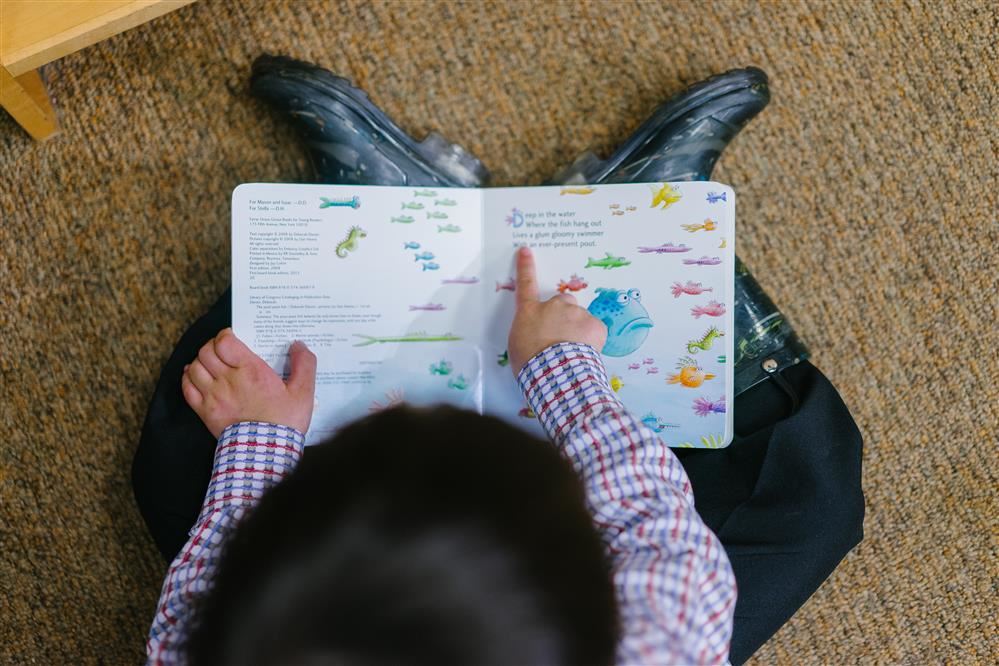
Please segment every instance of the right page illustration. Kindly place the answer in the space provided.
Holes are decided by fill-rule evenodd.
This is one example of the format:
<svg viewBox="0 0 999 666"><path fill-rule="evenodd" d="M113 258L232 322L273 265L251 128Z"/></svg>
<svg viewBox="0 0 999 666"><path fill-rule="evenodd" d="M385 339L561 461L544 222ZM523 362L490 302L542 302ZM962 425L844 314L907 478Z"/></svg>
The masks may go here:
<svg viewBox="0 0 999 666"><path fill-rule="evenodd" d="M482 350L486 374L485 411L540 434L541 429L513 380L506 354L506 342L514 308L514 250L524 244L534 249L543 300L560 292L573 294L582 306L607 326L608 338L601 352L613 389L626 406L672 447L720 448L728 445L732 438L734 229L734 190L714 181L530 188L498 188L484 191L484 267L486 332Z"/></svg>

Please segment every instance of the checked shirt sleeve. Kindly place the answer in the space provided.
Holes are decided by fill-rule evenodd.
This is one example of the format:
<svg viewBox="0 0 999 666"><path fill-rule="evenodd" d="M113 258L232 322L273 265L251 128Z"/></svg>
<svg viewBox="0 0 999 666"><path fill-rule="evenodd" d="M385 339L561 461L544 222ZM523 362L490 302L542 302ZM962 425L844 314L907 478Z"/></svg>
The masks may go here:
<svg viewBox="0 0 999 666"><path fill-rule="evenodd" d="M534 356L517 377L531 407L553 441L574 466L584 482L589 507L610 556L622 625L622 637L617 656L619 664L700 664L723 663L727 660L737 587L727 555L718 540L697 514L689 480L679 461L655 433L627 411L611 389L598 353L587 345L559 343Z"/></svg>
<svg viewBox="0 0 999 666"><path fill-rule="evenodd" d="M294 428L261 422L243 422L228 427L223 432L216 449L213 472L200 515L189 534L190 538L169 567L147 643L148 664L184 663L183 642L185 638L193 600L211 587L221 548L228 534L233 530L249 509L256 505L264 493L292 471L300 459L304 444L304 435Z"/></svg>

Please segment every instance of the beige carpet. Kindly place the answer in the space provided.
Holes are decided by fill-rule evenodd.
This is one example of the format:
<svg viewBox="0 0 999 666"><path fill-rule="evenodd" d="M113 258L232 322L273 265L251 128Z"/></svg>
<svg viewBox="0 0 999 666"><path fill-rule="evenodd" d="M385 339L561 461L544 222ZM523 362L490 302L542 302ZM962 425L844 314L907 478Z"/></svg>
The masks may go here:
<svg viewBox="0 0 999 666"><path fill-rule="evenodd" d="M997 663L997 521L997 317L999 141L997 95L999 14L991 2L693 3L491 4L202 2L61 60L44 70L64 124L61 137L36 145L4 114L0 122L0 663L134 663L139 660L164 569L134 507L127 475L138 432L159 368L182 331L227 285L229 191L240 182L306 179L306 164L292 133L246 93L249 64L262 51L296 55L353 78L399 123L418 137L435 128L484 158L499 184L535 184L587 147L612 148L662 99L683 85L728 68L756 63L771 75L774 102L727 150L715 175L739 191L740 253L814 350L814 361L836 382L865 435L866 539L796 616L758 655L760 663Z"/></svg>

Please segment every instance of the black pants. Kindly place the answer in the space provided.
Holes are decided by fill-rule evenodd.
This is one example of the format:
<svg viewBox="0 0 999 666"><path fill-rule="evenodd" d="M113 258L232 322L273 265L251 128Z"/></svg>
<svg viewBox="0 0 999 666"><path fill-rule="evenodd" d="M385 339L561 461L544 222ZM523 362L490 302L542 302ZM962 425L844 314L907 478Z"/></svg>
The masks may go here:
<svg viewBox="0 0 999 666"><path fill-rule="evenodd" d="M829 575L848 551L861 541L864 504L861 486L861 435L836 390L816 368L806 362L785 371L786 389L769 380L735 399L736 440L725 450L676 450L693 484L698 512L723 542L733 566L739 588L730 659L740 664L781 627ZM183 366L194 358L201 346L232 322L229 291L183 335L163 370L151 403L133 464L132 479L137 503L160 552L169 561L180 551L199 512L210 477L216 441L185 402L179 389ZM795 392L800 406L792 415L787 390Z"/></svg>

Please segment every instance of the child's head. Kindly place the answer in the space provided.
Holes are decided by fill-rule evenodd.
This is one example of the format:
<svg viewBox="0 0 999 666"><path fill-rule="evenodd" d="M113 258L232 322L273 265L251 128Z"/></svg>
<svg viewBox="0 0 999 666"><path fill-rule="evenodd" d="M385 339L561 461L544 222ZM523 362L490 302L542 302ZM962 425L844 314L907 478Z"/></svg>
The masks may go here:
<svg viewBox="0 0 999 666"><path fill-rule="evenodd" d="M601 541L585 508L581 481L551 445L493 418L443 407L430 410L392 409L350 425L326 443L309 449L296 471L264 497L226 545L214 587L200 605L188 647L193 664L336 664L344 666L474 664L509 665L611 663L617 636L616 608L611 580Z"/></svg>

